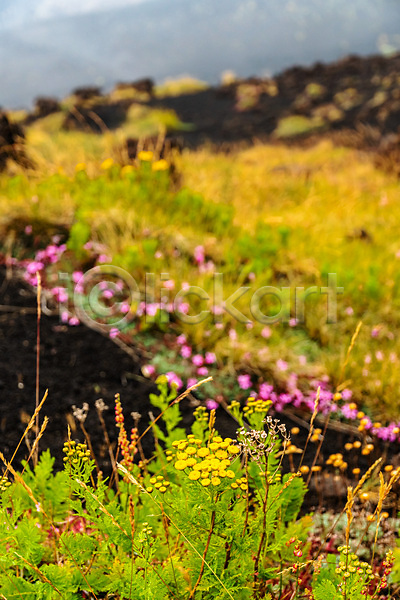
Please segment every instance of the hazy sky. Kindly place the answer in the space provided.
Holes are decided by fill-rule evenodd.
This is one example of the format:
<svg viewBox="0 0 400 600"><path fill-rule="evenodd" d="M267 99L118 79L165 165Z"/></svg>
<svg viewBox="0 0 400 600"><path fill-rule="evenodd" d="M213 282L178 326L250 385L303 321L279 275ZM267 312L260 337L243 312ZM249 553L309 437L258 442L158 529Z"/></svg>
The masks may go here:
<svg viewBox="0 0 400 600"><path fill-rule="evenodd" d="M26 106L37 95L54 95L62 97L78 86L96 84L108 89L118 81L128 81L144 77L152 77L157 81L188 74L216 84L225 70L232 70L241 77L276 73L295 64L309 65L316 61L332 61L351 53L366 55L380 52L387 54L400 49L400 0L0 0L0 106Z"/></svg>
<svg viewBox="0 0 400 600"><path fill-rule="evenodd" d="M152 0L33 0L0 0L0 25L4 27L13 27L21 25L29 21L35 21L51 19L56 17L88 13L95 11L105 10L138 4L142 2L147 2Z"/></svg>

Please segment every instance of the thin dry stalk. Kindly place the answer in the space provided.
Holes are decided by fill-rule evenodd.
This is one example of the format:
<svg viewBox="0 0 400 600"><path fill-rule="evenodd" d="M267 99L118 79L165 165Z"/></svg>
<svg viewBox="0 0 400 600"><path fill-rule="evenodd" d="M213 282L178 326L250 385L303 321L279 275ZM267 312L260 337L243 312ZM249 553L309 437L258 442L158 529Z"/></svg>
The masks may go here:
<svg viewBox="0 0 400 600"><path fill-rule="evenodd" d="M39 429L39 413L37 410L39 403L39 390L40 368L40 334L41 312L41 279L40 272L38 271L36 272L37 282L37 321L36 344L36 368L35 401L35 409L36 419L35 423L36 427L36 435L38 435ZM38 464L39 448L38 444L36 444L36 450L33 454L33 463L35 467Z"/></svg>
<svg viewBox="0 0 400 600"><path fill-rule="evenodd" d="M40 403L36 409L20 439L18 444L10 460L6 465L6 470L3 476L7 475L9 469L7 465L11 465L17 453L22 442L29 431L33 426L35 422L36 417L39 413L48 395L48 391L47 389Z"/></svg>
<svg viewBox="0 0 400 600"><path fill-rule="evenodd" d="M103 432L104 437L107 447L112 467L116 487L117 493L119 490L119 482L118 471L116 465L116 461L106 426L102 413L103 411L102 407L99 406L98 401L96 401L96 409L98 416Z"/></svg>
<svg viewBox="0 0 400 600"><path fill-rule="evenodd" d="M45 415L40 431L35 440L27 460L27 465L34 454L37 447L38 447L39 441L43 435L49 421L48 417L46 416ZM25 472L26 465L23 469L21 475Z"/></svg>
<svg viewBox="0 0 400 600"><path fill-rule="evenodd" d="M197 580L189 596L189 600L192 600L199 585L203 576L204 571L206 562L206 557L209 547L211 539L214 529L216 514L215 509L212 513L210 527L206 544L203 554L202 558L202 562L200 572Z"/></svg>
<svg viewBox="0 0 400 600"><path fill-rule="evenodd" d="M350 356L351 352L353 349L357 338L359 334L360 330L362 326L362 321L360 321L357 326L355 331L351 339L351 341L346 353L345 361L343 363L341 369L337 386L337 388L339 387L343 379L345 369L349 361Z"/></svg>
<svg viewBox="0 0 400 600"><path fill-rule="evenodd" d="M314 422L316 417L318 413L319 404L321 388L320 389L320 385L317 390L316 397L314 405L314 409L310 422L310 426L309 431L304 448L302 454L298 468L302 466L306 451L308 444L313 432L314 428Z"/></svg>

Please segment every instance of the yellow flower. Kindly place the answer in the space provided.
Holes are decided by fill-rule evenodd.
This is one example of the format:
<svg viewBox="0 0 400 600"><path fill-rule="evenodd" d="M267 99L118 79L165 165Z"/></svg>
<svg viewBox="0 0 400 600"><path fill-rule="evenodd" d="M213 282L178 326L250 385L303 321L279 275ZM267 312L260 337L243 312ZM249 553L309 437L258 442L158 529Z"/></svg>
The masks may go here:
<svg viewBox="0 0 400 600"><path fill-rule="evenodd" d="M227 449L230 454L235 455L239 454L240 450L240 448L238 446L234 445L229 445Z"/></svg>
<svg viewBox="0 0 400 600"><path fill-rule="evenodd" d="M184 470L187 466L187 462L184 460L178 460L174 465L177 470Z"/></svg>
<svg viewBox="0 0 400 600"><path fill-rule="evenodd" d="M226 459L228 455L228 454L225 450L219 449L216 453L216 457L219 459Z"/></svg>
<svg viewBox="0 0 400 600"><path fill-rule="evenodd" d="M134 170L134 169L133 165L126 165L122 167L121 171L121 175L124 176L129 174L133 172Z"/></svg>
<svg viewBox="0 0 400 600"><path fill-rule="evenodd" d="M76 163L75 170L76 172L83 171L87 170L86 169L86 164L84 163L78 163L77 165Z"/></svg>
<svg viewBox="0 0 400 600"><path fill-rule="evenodd" d="M209 455L210 452L208 448L199 448L198 452L197 450L197 455L201 458L203 458Z"/></svg>
<svg viewBox="0 0 400 600"><path fill-rule="evenodd" d="M188 446L185 450L188 455L192 455L196 454L197 450L196 448L192 446Z"/></svg>
<svg viewBox="0 0 400 600"><path fill-rule="evenodd" d="M167 488L165 486L161 486L159 489L160 492L163 493L167 491Z"/></svg>
<svg viewBox="0 0 400 600"><path fill-rule="evenodd" d="M192 457L189 457L186 461L186 462L189 467L194 467L192 466L196 465L196 459Z"/></svg>
<svg viewBox="0 0 400 600"><path fill-rule="evenodd" d="M201 485L203 485L205 487L209 486L211 482L212 481L208 478L204 479L201 480Z"/></svg>
<svg viewBox="0 0 400 600"><path fill-rule="evenodd" d="M185 452L177 452L177 459L180 460L186 460L188 458L188 454Z"/></svg>
<svg viewBox="0 0 400 600"><path fill-rule="evenodd" d="M160 159L152 164L152 170L155 171L164 171L168 169L170 167L169 166L168 162L164 159Z"/></svg>
<svg viewBox="0 0 400 600"><path fill-rule="evenodd" d="M182 441L178 442L177 446L178 450L185 450L187 446L188 445L186 441Z"/></svg>
<svg viewBox="0 0 400 600"><path fill-rule="evenodd" d="M234 482L231 484L231 488L233 489L237 489L238 488L238 484Z"/></svg>
<svg viewBox="0 0 400 600"><path fill-rule="evenodd" d="M114 164L114 160L111 158L106 158L101 164L101 168L102 170L106 170L110 169L113 165Z"/></svg>
<svg viewBox="0 0 400 600"><path fill-rule="evenodd" d="M220 465L220 461L217 459L212 459L210 462L210 466L213 470L218 469L219 469Z"/></svg>
<svg viewBox="0 0 400 600"><path fill-rule="evenodd" d="M214 451L218 449L219 447L219 443L217 442L213 442L209 444L209 446L210 450Z"/></svg>
<svg viewBox="0 0 400 600"><path fill-rule="evenodd" d="M146 162L150 162L152 160L153 156L153 152L151 151L140 151L137 156L139 160Z"/></svg>
<svg viewBox="0 0 400 600"><path fill-rule="evenodd" d="M190 480L194 481L199 479L200 477L200 472L198 471L191 471L188 476Z"/></svg>
<svg viewBox="0 0 400 600"><path fill-rule="evenodd" d="M221 482L220 478L218 477L212 477L211 482L212 485L214 486L218 486Z"/></svg>
<svg viewBox="0 0 400 600"><path fill-rule="evenodd" d="M229 478L233 479L235 476L234 472L232 470L228 470L227 472L226 470L226 476Z"/></svg>

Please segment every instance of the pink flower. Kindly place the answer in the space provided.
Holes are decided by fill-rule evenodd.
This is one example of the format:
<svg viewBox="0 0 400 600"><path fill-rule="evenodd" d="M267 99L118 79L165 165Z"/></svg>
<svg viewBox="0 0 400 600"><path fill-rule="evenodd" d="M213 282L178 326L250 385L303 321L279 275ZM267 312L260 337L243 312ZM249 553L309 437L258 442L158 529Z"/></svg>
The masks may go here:
<svg viewBox="0 0 400 600"><path fill-rule="evenodd" d="M163 287L170 290L174 289L175 285L175 281L171 279L169 280L164 281L164 285Z"/></svg>
<svg viewBox="0 0 400 600"><path fill-rule="evenodd" d="M67 302L68 298L68 294L65 288L60 287L56 287L51 289L51 291L55 300L61 303L63 303Z"/></svg>
<svg viewBox="0 0 400 600"><path fill-rule="evenodd" d="M146 377L151 377L155 372L155 368L153 365L149 364L145 365L144 365L141 370L143 375Z"/></svg>
<svg viewBox="0 0 400 600"><path fill-rule="evenodd" d="M239 375L237 379L239 386L241 389L246 390L250 388L251 388L252 384L251 380L250 375L246 374L242 375Z"/></svg>
<svg viewBox="0 0 400 600"><path fill-rule="evenodd" d="M98 257L97 262L102 264L107 263L110 261L110 257L105 254L100 254Z"/></svg>
<svg viewBox="0 0 400 600"><path fill-rule="evenodd" d="M184 358L188 358L191 356L192 352L192 351L191 347L187 345L183 345L181 348L181 356Z"/></svg>
<svg viewBox="0 0 400 600"><path fill-rule="evenodd" d="M215 402L217 401L211 399L207 399L206 402L206 408L211 411L212 410L216 410L219 406L218 402Z"/></svg>
<svg viewBox="0 0 400 600"><path fill-rule="evenodd" d="M378 327L373 327L371 331L371 337L376 338L379 336L380 328Z"/></svg>
<svg viewBox="0 0 400 600"><path fill-rule="evenodd" d="M197 369L197 374L201 376L205 376L208 375L208 371L207 367L203 366Z"/></svg>
<svg viewBox="0 0 400 600"><path fill-rule="evenodd" d="M39 261L32 261L27 265L26 269L29 274L36 274L36 272L43 270L44 266L44 263Z"/></svg>
<svg viewBox="0 0 400 600"><path fill-rule="evenodd" d="M294 327L298 324L298 320L296 318L293 318L289 319L289 325L290 327Z"/></svg>
<svg viewBox="0 0 400 600"><path fill-rule="evenodd" d="M27 225L24 230L25 234L28 235L32 234L32 225Z"/></svg>
<svg viewBox="0 0 400 600"><path fill-rule="evenodd" d="M376 351L375 356L378 361L382 361L384 359L384 355L383 355L382 351L378 351L380 350Z"/></svg>
<svg viewBox="0 0 400 600"><path fill-rule="evenodd" d="M74 271L72 274L72 279L74 283L79 283L79 282L83 276L84 275L82 271Z"/></svg>
<svg viewBox="0 0 400 600"><path fill-rule="evenodd" d="M103 297L107 299L111 299L114 295L114 294L113 290L109 289L107 289L103 291Z"/></svg>
<svg viewBox="0 0 400 600"><path fill-rule="evenodd" d="M185 302L181 302L178 307L179 311L183 314L188 314L190 310L190 306L189 303ZM173 310L169 311L172 312L172 311Z"/></svg>
<svg viewBox="0 0 400 600"><path fill-rule="evenodd" d="M270 395L273 390L273 386L264 382L259 387L259 395L262 399L266 400L269 399Z"/></svg>
<svg viewBox="0 0 400 600"><path fill-rule="evenodd" d="M173 372L168 372L167 371L166 376L170 385L175 385L177 389L180 389L182 387L183 383L181 379Z"/></svg>
<svg viewBox="0 0 400 600"><path fill-rule="evenodd" d="M146 305L146 314L150 316L155 316L157 313L159 306L155 303L150 303Z"/></svg>
<svg viewBox="0 0 400 600"><path fill-rule="evenodd" d="M113 339L117 337L119 335L119 331L118 328L114 327L112 327L109 332L109 337Z"/></svg>
<svg viewBox="0 0 400 600"><path fill-rule="evenodd" d="M204 361L203 357L199 354L197 354L192 357L192 362L195 366L200 367L203 365Z"/></svg>
<svg viewBox="0 0 400 600"><path fill-rule="evenodd" d="M125 314L129 312L130 311L130 307L128 303L126 302L122 302L120 308L121 313Z"/></svg>
<svg viewBox="0 0 400 600"><path fill-rule="evenodd" d="M81 323L80 322L78 318L73 316L69 320L69 325L72 326L77 326Z"/></svg>
<svg viewBox="0 0 400 600"><path fill-rule="evenodd" d="M272 334L271 328L269 326L265 326L262 330L261 333L262 337L263 337L266 339L270 338Z"/></svg>
<svg viewBox="0 0 400 600"><path fill-rule="evenodd" d="M231 341L236 341L238 336L237 337L237 333L235 329L230 329L229 332L229 337Z"/></svg>
<svg viewBox="0 0 400 600"><path fill-rule="evenodd" d="M248 275L249 282L250 281L254 281L256 278L256 276L254 272L250 272Z"/></svg>
<svg viewBox="0 0 400 600"><path fill-rule="evenodd" d="M299 364L303 366L306 365L307 361L307 359L305 355L301 355L298 357L299 363Z"/></svg>
<svg viewBox="0 0 400 600"><path fill-rule="evenodd" d="M163 258L163 253L160 251L156 251L154 255L154 256L156 259L160 259Z"/></svg>
<svg viewBox="0 0 400 600"><path fill-rule="evenodd" d="M347 307L345 310L346 314L350 316L354 314L354 311L352 307Z"/></svg>
<svg viewBox="0 0 400 600"><path fill-rule="evenodd" d="M345 399L346 403L348 401L352 398L353 393L349 388L348 390L347 388L343 390L341 394L344 401Z"/></svg>
<svg viewBox="0 0 400 600"><path fill-rule="evenodd" d="M194 249L194 256L195 260L198 265L203 264L205 260L205 254L204 247L200 245Z"/></svg>
<svg viewBox="0 0 400 600"><path fill-rule="evenodd" d="M352 409L349 404L345 404L341 407L341 411L344 417L348 419L355 420L357 417L357 409Z"/></svg>
<svg viewBox="0 0 400 600"><path fill-rule="evenodd" d="M211 352L206 352L205 357L205 363L208 364L214 364L216 361L216 357L215 353Z"/></svg>
<svg viewBox="0 0 400 600"><path fill-rule="evenodd" d="M187 387L191 387L196 384L198 380L197 379L192 377L187 380Z"/></svg>
<svg viewBox="0 0 400 600"><path fill-rule="evenodd" d="M278 361L276 363L277 370L280 371L284 372L285 371L288 369L288 363L285 361L281 359L278 359Z"/></svg>
<svg viewBox="0 0 400 600"><path fill-rule="evenodd" d="M186 343L187 339L186 335L184 334L180 334L176 339L177 343L181 345Z"/></svg>

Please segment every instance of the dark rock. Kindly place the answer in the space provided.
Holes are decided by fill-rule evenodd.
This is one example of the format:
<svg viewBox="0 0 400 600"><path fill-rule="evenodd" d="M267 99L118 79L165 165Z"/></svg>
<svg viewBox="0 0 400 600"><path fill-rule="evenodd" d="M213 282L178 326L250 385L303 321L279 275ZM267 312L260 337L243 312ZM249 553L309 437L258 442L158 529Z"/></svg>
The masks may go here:
<svg viewBox="0 0 400 600"><path fill-rule="evenodd" d="M26 155L24 145L24 133L21 126L10 121L6 113L0 111L0 171L5 170L8 160L12 160L25 168L32 167L32 163Z"/></svg>
<svg viewBox="0 0 400 600"><path fill-rule="evenodd" d="M90 100L94 98L102 95L101 88L97 86L86 86L84 87L78 87L73 90L73 94L79 101L83 101Z"/></svg>
<svg viewBox="0 0 400 600"><path fill-rule="evenodd" d="M120 82L115 85L115 90L129 90L131 89L136 91L136 92L149 94L147 95L152 96L154 95L154 81L149 78L144 78L139 80L131 82Z"/></svg>

